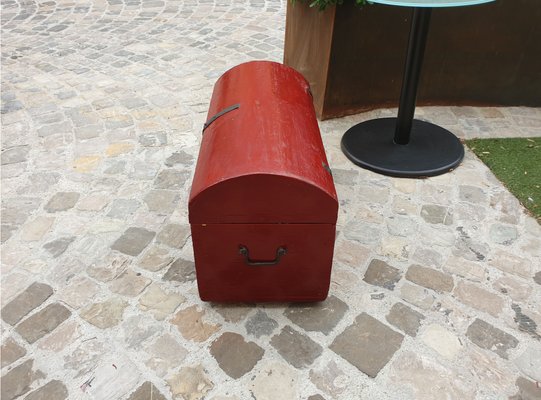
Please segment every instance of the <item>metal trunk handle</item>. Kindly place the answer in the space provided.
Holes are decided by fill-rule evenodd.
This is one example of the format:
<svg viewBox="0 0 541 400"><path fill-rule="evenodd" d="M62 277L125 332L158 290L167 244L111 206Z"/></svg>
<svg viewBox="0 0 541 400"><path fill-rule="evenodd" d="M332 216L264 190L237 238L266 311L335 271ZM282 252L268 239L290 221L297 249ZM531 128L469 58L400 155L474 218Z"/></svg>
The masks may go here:
<svg viewBox="0 0 541 400"><path fill-rule="evenodd" d="M248 247L241 245L239 247L239 253L245 257L245 263L250 266L268 266L277 265L280 261L281 257L288 253L286 247L278 247L276 251L276 259L267 261L258 260L254 260L250 259Z"/></svg>

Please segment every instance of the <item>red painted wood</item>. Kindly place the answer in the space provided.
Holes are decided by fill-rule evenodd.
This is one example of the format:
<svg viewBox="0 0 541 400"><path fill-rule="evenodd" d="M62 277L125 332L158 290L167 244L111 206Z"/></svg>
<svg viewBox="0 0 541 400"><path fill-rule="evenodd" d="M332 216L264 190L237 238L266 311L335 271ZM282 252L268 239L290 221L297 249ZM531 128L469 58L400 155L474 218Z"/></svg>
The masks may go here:
<svg viewBox="0 0 541 400"><path fill-rule="evenodd" d="M336 223L338 204L332 177L325 168L327 162L307 82L298 72L281 64L270 62L249 62L238 66L226 72L216 83L208 114L209 118L226 108L238 103L240 108L225 114L214 121L204 132L189 201L189 218L192 223Z"/></svg>
<svg viewBox="0 0 541 400"><path fill-rule="evenodd" d="M335 225L331 224L212 224L206 225L192 224L192 237L194 244L197 282L201 299L205 301L225 302L322 301L328 294L335 237ZM282 257L276 266L248 266L239 251L239 245L244 245L250 250L250 258L260 260L274 260L277 248L284 245L287 249L287 254Z"/></svg>

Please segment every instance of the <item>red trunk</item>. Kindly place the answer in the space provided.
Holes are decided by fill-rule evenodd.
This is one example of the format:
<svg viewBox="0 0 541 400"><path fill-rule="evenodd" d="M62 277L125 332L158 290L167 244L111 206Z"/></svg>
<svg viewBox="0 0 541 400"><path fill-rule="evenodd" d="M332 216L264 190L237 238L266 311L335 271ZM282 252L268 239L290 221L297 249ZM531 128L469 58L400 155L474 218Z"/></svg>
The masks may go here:
<svg viewBox="0 0 541 400"><path fill-rule="evenodd" d="M189 215L192 231L198 285L201 299L211 301L321 301L328 295L338 204L332 177L328 168L307 82L299 73L280 64L268 62L249 62L229 70L216 83L210 107L208 121L223 110L238 104L238 107L221 115L208 125L204 133L189 201Z"/></svg>

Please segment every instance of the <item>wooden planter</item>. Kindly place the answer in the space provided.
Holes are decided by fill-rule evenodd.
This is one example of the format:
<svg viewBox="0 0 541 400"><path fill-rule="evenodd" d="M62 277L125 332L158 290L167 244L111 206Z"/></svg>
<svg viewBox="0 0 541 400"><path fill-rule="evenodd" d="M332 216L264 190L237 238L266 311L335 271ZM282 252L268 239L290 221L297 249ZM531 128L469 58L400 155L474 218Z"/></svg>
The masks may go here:
<svg viewBox="0 0 541 400"><path fill-rule="evenodd" d="M541 106L541 0L499 0L493 3L476 6L434 9L418 95L418 105L480 105ZM284 63L300 71L310 82L317 114L321 120L351 114L376 108L397 106L407 46L411 14L411 9L373 4L360 9L350 0L346 0L343 5L328 8L323 13L298 0L293 6L288 0L285 41Z"/></svg>

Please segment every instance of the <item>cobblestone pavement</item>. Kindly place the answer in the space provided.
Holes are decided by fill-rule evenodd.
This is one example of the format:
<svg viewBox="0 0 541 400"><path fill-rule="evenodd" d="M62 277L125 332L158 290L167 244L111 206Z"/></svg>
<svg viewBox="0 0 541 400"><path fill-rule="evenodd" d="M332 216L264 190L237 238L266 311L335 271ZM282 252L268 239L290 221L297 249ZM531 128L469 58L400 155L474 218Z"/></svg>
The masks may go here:
<svg viewBox="0 0 541 400"><path fill-rule="evenodd" d="M396 110L383 110L320 123L341 203L330 299L310 307L288 305L226 306L200 302L195 285L193 257L187 215L187 196L213 83L229 67L251 59L282 60L286 0L108 0L2 0L2 358L1 399L258 399L539 399L541 390L534 383L541 380L541 228L470 151L461 166L450 174L423 180L393 179L355 168L339 150L340 135L353 123L379 115L393 115ZM417 115L443 125L462 137L531 136L541 133L541 110L524 108L433 107L420 109Z"/></svg>

